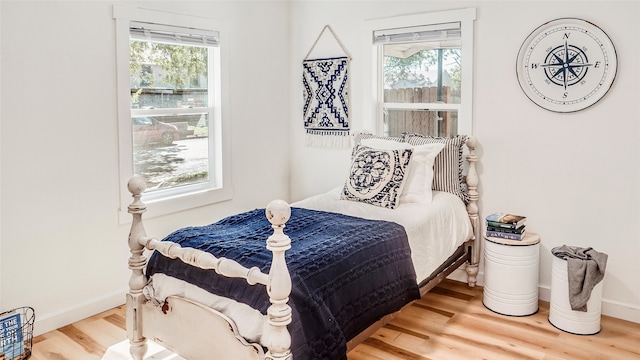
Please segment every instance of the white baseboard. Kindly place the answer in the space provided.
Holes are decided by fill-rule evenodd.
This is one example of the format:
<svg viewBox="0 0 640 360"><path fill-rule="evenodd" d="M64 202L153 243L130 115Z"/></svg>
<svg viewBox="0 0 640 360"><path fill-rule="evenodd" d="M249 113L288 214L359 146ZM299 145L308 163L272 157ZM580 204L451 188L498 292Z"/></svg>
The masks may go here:
<svg viewBox="0 0 640 360"><path fill-rule="evenodd" d="M54 313L44 314L36 314L36 319L34 327L34 337L70 324L108 310L121 305L125 303L128 289L121 290L98 298L91 299L81 304L75 306L62 309Z"/></svg>
<svg viewBox="0 0 640 360"><path fill-rule="evenodd" d="M640 307L636 305L628 304L609 299L603 298L601 312L604 315L636 323L640 323ZM467 282L467 275L462 266L447 277L450 279L463 282ZM543 286L539 286L539 299L548 302L550 301L550 287ZM477 276L477 285L484 285L484 272L479 272Z"/></svg>
<svg viewBox="0 0 640 360"><path fill-rule="evenodd" d="M467 274L465 270L464 271L465 265L464 265L459 268L453 271L447 278L458 281L467 283ZM476 284L482 286L484 283L484 273L479 272L477 275Z"/></svg>
<svg viewBox="0 0 640 360"><path fill-rule="evenodd" d="M602 306L602 314L608 316L629 321L636 323L640 323L640 307L631 305L607 299L603 299Z"/></svg>
<svg viewBox="0 0 640 360"><path fill-rule="evenodd" d="M601 305L601 314L604 315L620 319L637 323L640 323L640 307L624 303L609 299L603 298ZM550 301L550 295L551 291L550 287L543 286L539 286L539 299L548 302Z"/></svg>
<svg viewBox="0 0 640 360"><path fill-rule="evenodd" d="M66 308L54 313L41 315L37 314L34 329L34 336L48 332L124 304L128 289L124 289L102 297L93 299L73 307ZM640 323L640 307L631 304L627 304L607 299L602 299L602 314L608 316L637 323ZM447 277L455 281L467 282L467 273L461 268L456 270ZM550 287L539 286L539 300L550 302ZM483 286L484 282L484 273L480 272L477 276L477 285Z"/></svg>

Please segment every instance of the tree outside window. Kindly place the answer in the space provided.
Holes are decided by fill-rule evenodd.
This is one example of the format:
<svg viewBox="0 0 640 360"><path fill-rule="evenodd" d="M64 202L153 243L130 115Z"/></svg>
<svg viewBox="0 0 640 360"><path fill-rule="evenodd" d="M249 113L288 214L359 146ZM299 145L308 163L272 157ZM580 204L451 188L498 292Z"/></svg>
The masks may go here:
<svg viewBox="0 0 640 360"><path fill-rule="evenodd" d="M208 137L209 97L208 85L209 48L180 44L171 44L133 39L130 43L130 80L133 138L133 170L135 174L144 176L151 190L168 188L209 181L209 152L206 140L201 139ZM201 144L176 142L184 139L197 139Z"/></svg>

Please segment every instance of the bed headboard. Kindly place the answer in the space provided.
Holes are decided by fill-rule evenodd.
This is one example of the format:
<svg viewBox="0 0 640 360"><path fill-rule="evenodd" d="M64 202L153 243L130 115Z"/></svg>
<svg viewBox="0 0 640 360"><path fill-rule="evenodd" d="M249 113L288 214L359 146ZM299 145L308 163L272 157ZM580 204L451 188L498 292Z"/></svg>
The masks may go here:
<svg viewBox="0 0 640 360"><path fill-rule="evenodd" d="M415 146L438 143L446 144L434 161L433 190L449 192L459 197L465 204L470 221L473 227L474 245L470 253L470 260L466 270L470 279L469 284L475 283L480 255L481 233L478 201L479 197L478 189L479 179L476 167L478 157L475 151L478 144L477 138L469 135L459 135L451 137L436 137L417 134L403 134L399 136L380 136L367 133L354 133L354 151L356 145L360 144L361 140L373 138L405 143Z"/></svg>
<svg viewBox="0 0 640 360"><path fill-rule="evenodd" d="M469 135L465 143L467 149L465 158L466 160L466 175L463 177L467 187L468 194L467 211L473 228L474 236L474 245L471 254L471 259L466 270L469 277L469 284L474 283L478 272L478 266L480 258L481 238L481 232L478 201L479 197L478 189L479 179L476 167L478 157L475 151L478 144L477 138Z"/></svg>

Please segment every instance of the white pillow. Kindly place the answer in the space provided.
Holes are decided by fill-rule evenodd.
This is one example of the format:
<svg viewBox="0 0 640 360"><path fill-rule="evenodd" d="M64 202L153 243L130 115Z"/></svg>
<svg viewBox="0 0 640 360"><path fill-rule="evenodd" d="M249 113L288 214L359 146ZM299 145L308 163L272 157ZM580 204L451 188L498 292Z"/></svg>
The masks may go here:
<svg viewBox="0 0 640 360"><path fill-rule="evenodd" d="M468 188L463 176L463 153L465 144L468 139L467 135L459 135L452 137L438 137L426 136L418 134L410 134L405 137L406 142L415 146L434 143L444 143L445 147L436 158L434 164L434 175L432 189L438 191L444 191L449 192L458 196L467 204L469 200Z"/></svg>
<svg viewBox="0 0 640 360"><path fill-rule="evenodd" d="M395 141L382 139L371 138L361 140L362 145L373 148L390 150L407 149L413 149L413 153L410 160L407 178L400 197L400 203L431 203L432 199L432 185L434 176L434 172L433 168L436 157L446 145L442 143L436 143L414 146L408 143L403 143Z"/></svg>

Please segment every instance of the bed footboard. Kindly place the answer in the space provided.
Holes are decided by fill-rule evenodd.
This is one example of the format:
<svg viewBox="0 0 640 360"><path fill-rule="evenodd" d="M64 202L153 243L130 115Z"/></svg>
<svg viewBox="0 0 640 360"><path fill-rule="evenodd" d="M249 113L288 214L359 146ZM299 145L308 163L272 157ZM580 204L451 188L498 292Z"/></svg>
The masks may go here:
<svg viewBox="0 0 640 360"><path fill-rule="evenodd" d="M145 330L153 329L148 339L165 348L179 353L181 358L188 359L210 359L213 353L217 359L265 360L265 354L261 345L247 342L239 333L233 321L222 313L186 298L169 296L161 307L155 305L150 301L143 304L141 309L142 325Z"/></svg>
<svg viewBox="0 0 640 360"><path fill-rule="evenodd" d="M266 359L280 360L291 359L291 337L286 326L291 323L291 309L288 304L291 287L291 281L284 254L290 247L291 240L283 231L286 222L290 216L290 208L286 202L279 200L273 201L267 206L265 214L275 232L266 240L266 246L273 254L272 264L268 275L255 268L248 269L230 259L218 258L208 253L189 248L182 248L179 244L161 241L147 237L142 221L142 215L146 210L146 206L141 200L141 195L147 187L142 177L132 177L128 183L128 188L135 200L127 207L133 218L128 241L131 254L128 262L129 268L132 272L129 282L129 290L126 301L126 321L127 335L130 342L130 353L134 360L142 360L147 351L146 338L153 338L154 330L150 323L143 320L144 308L147 300L142 291L148 280L144 273L147 263L147 258L143 253L145 249L158 251L167 257L180 259L186 263L204 269L212 269L223 276L243 278L251 285L262 284L266 286L271 304L267 311L267 325L263 338L268 351L265 355ZM162 336L166 338L171 333L162 328ZM172 316L176 318L181 315L174 312ZM191 331L190 335L197 336L197 332ZM179 333L180 329L175 329L173 333ZM181 354L174 349L168 349ZM208 352L208 356L214 355Z"/></svg>

